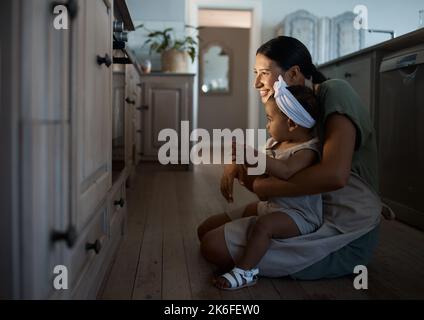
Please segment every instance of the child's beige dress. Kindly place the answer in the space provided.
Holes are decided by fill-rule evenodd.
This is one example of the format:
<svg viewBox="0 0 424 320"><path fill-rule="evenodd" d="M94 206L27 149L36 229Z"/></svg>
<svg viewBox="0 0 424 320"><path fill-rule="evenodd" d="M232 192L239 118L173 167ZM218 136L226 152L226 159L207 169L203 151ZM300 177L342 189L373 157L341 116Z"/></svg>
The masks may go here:
<svg viewBox="0 0 424 320"><path fill-rule="evenodd" d="M281 212L289 215L296 224L301 234L308 234L318 229L321 225L323 221L322 214L322 203L321 195L308 195L296 197L277 197L271 198L267 201L260 201L258 204L258 216L273 212ZM292 156L297 152L306 149L316 151L319 160L320 154L319 139L315 138L303 143L297 145L285 150L273 149L273 148L278 142L271 137L267 142L265 150L267 155L276 159L285 160Z"/></svg>

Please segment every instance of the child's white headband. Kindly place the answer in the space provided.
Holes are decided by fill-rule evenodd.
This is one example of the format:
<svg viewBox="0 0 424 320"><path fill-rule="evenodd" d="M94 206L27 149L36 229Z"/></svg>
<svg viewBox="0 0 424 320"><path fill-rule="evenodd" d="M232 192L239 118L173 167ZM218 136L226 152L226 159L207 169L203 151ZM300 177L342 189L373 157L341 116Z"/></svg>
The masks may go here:
<svg viewBox="0 0 424 320"><path fill-rule="evenodd" d="M307 128L312 128L316 122L304 108L288 89L286 84L281 75L279 75L278 80L274 84L274 97L279 108L286 116L300 126Z"/></svg>

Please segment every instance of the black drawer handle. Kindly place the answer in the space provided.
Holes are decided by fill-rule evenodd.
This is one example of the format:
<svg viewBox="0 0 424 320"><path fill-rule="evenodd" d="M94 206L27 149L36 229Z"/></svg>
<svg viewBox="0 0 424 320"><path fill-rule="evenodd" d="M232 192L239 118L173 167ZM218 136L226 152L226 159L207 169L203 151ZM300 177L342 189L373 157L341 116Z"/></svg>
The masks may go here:
<svg viewBox="0 0 424 320"><path fill-rule="evenodd" d="M122 198L119 199L121 200L114 201L114 205L117 206L119 205L122 209L123 208L125 204L125 200Z"/></svg>
<svg viewBox="0 0 424 320"><path fill-rule="evenodd" d="M344 77L347 78L351 78L352 76L352 74L348 72L345 72Z"/></svg>
<svg viewBox="0 0 424 320"><path fill-rule="evenodd" d="M135 100L133 100L128 97L127 97L125 101L129 104L130 104L134 105L135 104Z"/></svg>
<svg viewBox="0 0 424 320"><path fill-rule="evenodd" d="M137 108L135 108L139 111L148 110L149 108L149 106L147 105L143 105L141 106Z"/></svg>
<svg viewBox="0 0 424 320"><path fill-rule="evenodd" d="M51 238L52 242L56 242L63 241L67 243L68 248L72 248L74 245L76 241L77 237L77 233L75 227L71 226L65 232L53 231Z"/></svg>
<svg viewBox="0 0 424 320"><path fill-rule="evenodd" d="M97 62L100 67L103 64L105 64L108 68L112 65L112 61L111 57L107 54L106 53L104 57L98 55L97 58Z"/></svg>
<svg viewBox="0 0 424 320"><path fill-rule="evenodd" d="M99 254L102 248L101 242L97 239L94 243L87 243L85 248L86 248L87 251L93 250L96 254Z"/></svg>

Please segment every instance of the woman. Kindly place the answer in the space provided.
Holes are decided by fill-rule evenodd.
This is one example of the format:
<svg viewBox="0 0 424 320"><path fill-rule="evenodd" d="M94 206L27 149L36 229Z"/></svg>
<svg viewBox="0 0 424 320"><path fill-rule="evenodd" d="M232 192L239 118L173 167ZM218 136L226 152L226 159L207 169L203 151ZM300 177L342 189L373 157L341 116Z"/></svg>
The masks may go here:
<svg viewBox="0 0 424 320"><path fill-rule="evenodd" d="M378 196L377 153L375 135L368 112L349 84L341 80L325 80L324 76L318 72L312 62L311 55L303 44L294 38L282 36L271 40L257 50L255 69L256 76L255 85L264 103L274 92L272 87L280 74L288 85L305 85L314 90L320 105L321 113L318 123L318 133L323 145L322 160L317 164L301 171L287 181L272 177L256 179L253 186L254 191L262 200L271 197L291 197L323 193L324 224L314 233L288 239L273 239L270 248L258 266L263 276L276 277L288 275L300 279L315 279L337 277L353 273L355 265L367 265L377 243L378 227L380 221L381 203ZM206 259L223 269L230 270L243 251L250 227L255 223L256 216L242 217L240 210L210 217L199 226L198 233L201 244L201 252ZM228 201L232 201L232 182L237 177L242 183L245 178L240 166L233 164L226 166L221 182L221 192Z"/></svg>

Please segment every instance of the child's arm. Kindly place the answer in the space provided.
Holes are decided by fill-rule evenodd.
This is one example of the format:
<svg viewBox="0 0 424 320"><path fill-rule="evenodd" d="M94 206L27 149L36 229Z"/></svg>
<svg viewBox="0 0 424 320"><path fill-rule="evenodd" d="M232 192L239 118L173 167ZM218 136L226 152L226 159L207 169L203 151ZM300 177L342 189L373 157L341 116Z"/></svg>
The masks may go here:
<svg viewBox="0 0 424 320"><path fill-rule="evenodd" d="M267 156L266 159L266 173L280 179L287 180L299 171L316 163L319 159L317 152L310 149L303 149L298 151L292 156L285 160L274 159L274 158Z"/></svg>
<svg viewBox="0 0 424 320"><path fill-rule="evenodd" d="M238 178L241 184L245 187L250 191L254 193L253 188L253 184L256 178L261 177L265 177L269 176L267 174L257 175L248 175L247 172L247 166L243 165L242 166L243 168L242 173Z"/></svg>

